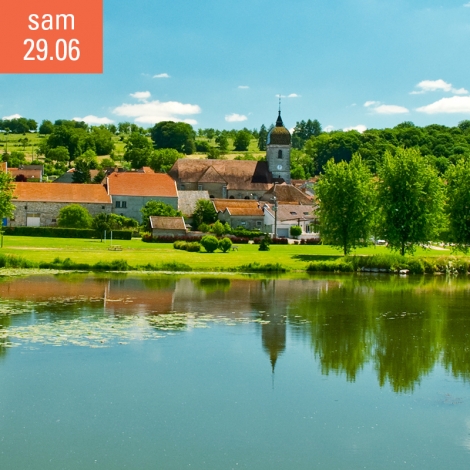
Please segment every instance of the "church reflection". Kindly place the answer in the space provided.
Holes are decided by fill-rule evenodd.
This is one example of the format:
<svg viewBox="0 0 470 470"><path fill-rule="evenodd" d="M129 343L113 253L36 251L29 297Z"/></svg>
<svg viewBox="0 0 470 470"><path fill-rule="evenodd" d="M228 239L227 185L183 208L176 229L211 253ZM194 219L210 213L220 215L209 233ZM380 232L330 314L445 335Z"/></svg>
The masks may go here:
<svg viewBox="0 0 470 470"><path fill-rule="evenodd" d="M0 299L12 299L32 306L32 315L42 315L47 319L81 316L88 309L100 310L107 315L157 315L175 312L228 317L234 319L259 319L255 327L259 330L260 344L272 373L289 349L289 342L302 338L307 339L322 375L335 374L352 382L357 380L364 367L369 363L374 369L380 386L388 386L397 393L412 391L436 365L441 365L453 376L466 380L470 379L470 319L467 313L470 297L470 284L466 279L416 278L402 279L390 277L350 276L304 279L259 279L222 276L157 276L129 277L125 275L109 276L70 275L51 277L32 277L0 281ZM0 319L0 328L7 328L15 322L15 316L2 315ZM0 343L0 357L6 353Z"/></svg>

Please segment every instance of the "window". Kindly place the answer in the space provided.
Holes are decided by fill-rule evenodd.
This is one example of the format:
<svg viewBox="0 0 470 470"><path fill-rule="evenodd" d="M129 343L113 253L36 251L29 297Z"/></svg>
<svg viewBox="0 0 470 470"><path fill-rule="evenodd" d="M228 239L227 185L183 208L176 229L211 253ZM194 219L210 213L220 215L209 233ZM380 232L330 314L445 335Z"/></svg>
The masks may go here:
<svg viewBox="0 0 470 470"><path fill-rule="evenodd" d="M102 206L103 211L105 208L105 206Z"/></svg>
<svg viewBox="0 0 470 470"><path fill-rule="evenodd" d="M181 190L185 190L185 185L181 184Z"/></svg>
<svg viewBox="0 0 470 470"><path fill-rule="evenodd" d="M52 219L51 220L52 223L56 223L56 219L54 218Z"/></svg>
<svg viewBox="0 0 470 470"><path fill-rule="evenodd" d="M256 224L257 227L261 227L262 223L261 221L257 221Z"/></svg>
<svg viewBox="0 0 470 470"><path fill-rule="evenodd" d="M121 208L127 208L127 203L126 201L122 201L121 204Z"/></svg>
<svg viewBox="0 0 470 470"><path fill-rule="evenodd" d="M121 202L120 201L116 201L115 203L115 207L118 208L122 207L121 206Z"/></svg>
<svg viewBox="0 0 470 470"><path fill-rule="evenodd" d="M198 184L198 191L202 191L203 189L203 185L202 184Z"/></svg>
<svg viewBox="0 0 470 470"><path fill-rule="evenodd" d="M278 153L278 158L281 159L283 158L283 155L282 150L279 150Z"/></svg>
<svg viewBox="0 0 470 470"><path fill-rule="evenodd" d="M293 215L297 215L297 213L296 212L292 212L291 210L290 214Z"/></svg>

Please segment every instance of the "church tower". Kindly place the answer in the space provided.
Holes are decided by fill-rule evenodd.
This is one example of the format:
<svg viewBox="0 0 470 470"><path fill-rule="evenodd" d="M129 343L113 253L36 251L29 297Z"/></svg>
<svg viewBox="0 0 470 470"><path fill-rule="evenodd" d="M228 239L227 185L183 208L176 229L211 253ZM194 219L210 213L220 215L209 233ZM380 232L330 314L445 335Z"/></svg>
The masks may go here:
<svg viewBox="0 0 470 470"><path fill-rule="evenodd" d="M291 137L290 133L287 128L284 127L281 116L281 112L279 109L279 114L276 122L276 126L269 132L267 139L267 152L266 157L269 171L272 173L273 178L277 179L282 178L287 184L291 184L290 169Z"/></svg>

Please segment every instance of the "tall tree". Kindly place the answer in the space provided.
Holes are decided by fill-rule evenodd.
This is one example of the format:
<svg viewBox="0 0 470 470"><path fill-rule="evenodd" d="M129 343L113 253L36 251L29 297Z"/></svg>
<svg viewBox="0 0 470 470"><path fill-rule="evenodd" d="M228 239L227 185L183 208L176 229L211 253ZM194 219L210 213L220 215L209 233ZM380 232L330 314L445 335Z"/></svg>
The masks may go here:
<svg viewBox="0 0 470 470"><path fill-rule="evenodd" d="M259 132L258 143L258 149L261 151L265 151L267 147L267 140L268 132L264 124L260 128Z"/></svg>
<svg viewBox="0 0 470 470"><path fill-rule="evenodd" d="M163 121L156 124L151 130L151 136L156 148L160 149L165 148L172 148L180 152L188 155L194 153L195 149L195 132L190 124L181 122Z"/></svg>
<svg viewBox="0 0 470 470"><path fill-rule="evenodd" d="M437 236L443 224L443 216L444 194L443 185L439 178L435 169L430 166L417 149L407 149L399 148L394 156L389 152L385 153L383 161L378 169L379 181L379 203L382 215L382 235L392 250L398 251L403 255L408 252L413 253L417 244L426 244Z"/></svg>
<svg viewBox="0 0 470 470"><path fill-rule="evenodd" d="M150 216L164 216L171 217L182 216L182 213L171 206L165 203L158 201L153 200L147 202L141 210L143 223L146 228L146 230L150 230Z"/></svg>
<svg viewBox="0 0 470 470"><path fill-rule="evenodd" d="M0 172L0 219L3 219L7 217L11 217L13 215L15 208L11 201L12 201L14 188L13 180L10 174L5 172Z"/></svg>
<svg viewBox="0 0 470 470"><path fill-rule="evenodd" d="M155 150L150 158L149 164L150 168L156 172L160 172L164 173L168 172L177 160L178 158L182 158L185 156L174 149L159 149Z"/></svg>
<svg viewBox="0 0 470 470"><path fill-rule="evenodd" d="M195 210L193 216L193 226L197 229L202 223L209 224L214 223L217 219L217 213L211 200L201 199L197 201Z"/></svg>
<svg viewBox="0 0 470 470"><path fill-rule="evenodd" d="M242 130L238 131L234 140L234 149L237 151L246 151L248 150L252 135L251 134L248 130Z"/></svg>
<svg viewBox="0 0 470 470"><path fill-rule="evenodd" d="M141 168L144 166L148 166L152 153L152 145L147 137L137 132L132 132L132 133L127 140L125 149L124 158L125 161L130 162L132 168L137 169Z"/></svg>
<svg viewBox="0 0 470 470"><path fill-rule="evenodd" d="M366 243L371 233L376 209L375 200L375 191L372 176L367 166L358 155L354 155L350 163L343 161L336 164L332 158L326 165L317 185L316 191L320 204L320 230L323 241L343 250L344 255L349 254L351 250Z"/></svg>

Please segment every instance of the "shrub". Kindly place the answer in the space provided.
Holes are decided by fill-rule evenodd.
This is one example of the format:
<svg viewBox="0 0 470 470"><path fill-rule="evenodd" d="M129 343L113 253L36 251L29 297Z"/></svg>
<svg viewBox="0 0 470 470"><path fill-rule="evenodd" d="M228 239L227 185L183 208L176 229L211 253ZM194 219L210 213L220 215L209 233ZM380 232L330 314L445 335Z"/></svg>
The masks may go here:
<svg viewBox="0 0 470 470"><path fill-rule="evenodd" d="M259 251L269 251L270 249L271 238L267 235L260 241Z"/></svg>
<svg viewBox="0 0 470 470"><path fill-rule="evenodd" d="M186 251L191 252L200 252L201 248L201 244L198 242L190 242L186 243Z"/></svg>
<svg viewBox="0 0 470 470"><path fill-rule="evenodd" d="M220 240L218 244L218 248L225 253L226 252L232 247L232 241L227 237L226 237L221 240Z"/></svg>
<svg viewBox="0 0 470 470"><path fill-rule="evenodd" d="M218 247L219 243L217 238L213 236L209 235L202 237L201 244L208 253L213 253Z"/></svg>
<svg viewBox="0 0 470 470"><path fill-rule="evenodd" d="M62 208L59 212L58 223L59 227L86 229L91 227L92 222L92 218L88 210L82 206L78 204L72 204Z"/></svg>
<svg viewBox="0 0 470 470"><path fill-rule="evenodd" d="M245 272L285 272L288 270L279 263L270 263L262 265L256 262L247 264L238 267L238 271Z"/></svg>
<svg viewBox="0 0 470 470"><path fill-rule="evenodd" d="M351 272L354 270L353 263L343 260L338 260L336 261L315 261L311 263L307 266L307 272Z"/></svg>
<svg viewBox="0 0 470 470"><path fill-rule="evenodd" d="M211 228L211 232L215 234L218 238L219 237L225 234L225 226L220 221L216 221L212 226Z"/></svg>
<svg viewBox="0 0 470 470"><path fill-rule="evenodd" d="M301 235L302 233L302 229L300 226L296 225L290 227L290 233L291 237L297 237Z"/></svg>

